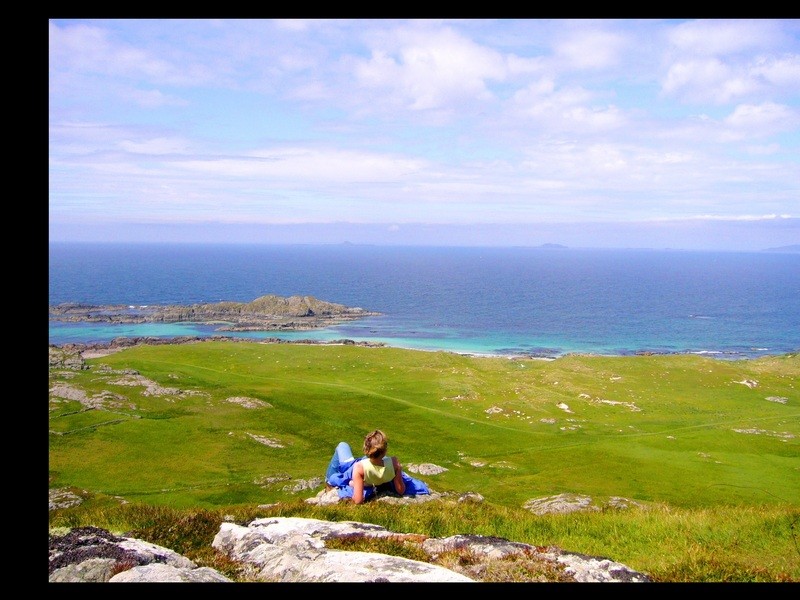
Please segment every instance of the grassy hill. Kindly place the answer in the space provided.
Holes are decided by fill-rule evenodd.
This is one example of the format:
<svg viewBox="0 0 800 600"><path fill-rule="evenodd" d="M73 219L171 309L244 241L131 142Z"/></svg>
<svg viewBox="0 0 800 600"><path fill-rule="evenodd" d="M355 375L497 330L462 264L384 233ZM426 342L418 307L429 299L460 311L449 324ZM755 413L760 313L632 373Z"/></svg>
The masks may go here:
<svg viewBox="0 0 800 600"><path fill-rule="evenodd" d="M310 345L209 341L195 344L139 346L87 361L90 368L82 371L51 368L49 415L49 487L80 490L97 502L142 504L179 510L228 510L274 503L296 504L321 489L321 478L336 444L344 439L358 452L365 433L380 427L390 436L390 450L404 465L434 463L447 471L421 478L439 492L477 492L502 515L531 515L521 507L529 500L565 493L588 495L600 504L616 496L659 508L662 524L654 529L665 539L666 514L684 514L682 527L702 513L701 530L717 512L735 528L736 515L755 514L754 528L763 530L765 522L781 522L776 571L800 578L796 531L800 505L800 355L791 355L729 362L693 355L617 357L571 355L552 361L464 356L451 353L340 345ZM587 547L569 549L609 555L591 546L611 543L607 533L554 539ZM646 564L625 563L647 573L647 539L614 549ZM525 532L497 520L491 534ZM777 543L772 532L761 532L754 539ZM497 517L482 517L473 528L484 528ZM573 524L602 516L570 517ZM652 517L640 516L634 530Z"/></svg>

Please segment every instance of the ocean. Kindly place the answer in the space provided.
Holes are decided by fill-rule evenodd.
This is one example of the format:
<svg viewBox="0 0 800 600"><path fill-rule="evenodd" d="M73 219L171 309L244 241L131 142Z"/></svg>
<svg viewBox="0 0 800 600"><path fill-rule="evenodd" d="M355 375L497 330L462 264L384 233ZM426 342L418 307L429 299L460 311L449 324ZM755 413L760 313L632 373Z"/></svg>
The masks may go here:
<svg viewBox="0 0 800 600"><path fill-rule="evenodd" d="M639 353L703 353L725 358L749 358L800 351L800 254L769 252L724 252L630 249L584 249L541 247L403 247L356 245L238 245L50 243L49 250L49 305L68 302L139 305L204 303L222 301L247 302L267 294L302 295L381 312L381 316L371 317L318 331L221 333L211 325L191 324L104 325L49 322L50 344L107 342L117 337L148 336L159 337L227 335L257 339L269 338L367 341L414 349L493 355L555 357L570 353L625 355Z"/></svg>

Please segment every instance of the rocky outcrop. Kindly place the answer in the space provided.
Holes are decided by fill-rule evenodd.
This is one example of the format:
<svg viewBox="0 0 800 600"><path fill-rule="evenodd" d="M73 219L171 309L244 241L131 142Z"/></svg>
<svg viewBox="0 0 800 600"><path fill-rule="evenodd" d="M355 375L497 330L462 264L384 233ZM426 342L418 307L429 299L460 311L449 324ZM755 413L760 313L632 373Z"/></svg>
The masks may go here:
<svg viewBox="0 0 800 600"><path fill-rule="evenodd" d="M283 297L275 295L266 295L249 302L224 302L188 305L149 305L145 306L119 305L100 306L76 303L65 303L49 307L49 320L64 322L90 322L120 324L193 322L200 323L219 323L219 331L249 331L306 330L328 326L369 316L374 316L381 313L320 300L310 296L299 296Z"/></svg>
<svg viewBox="0 0 800 600"><path fill-rule="evenodd" d="M476 535L461 535L444 538L436 538L392 532L378 525L355 522L331 522L308 518L277 517L253 520L247 527L224 522L212 545L233 560L254 565L258 578L266 581L355 582L377 581L396 582L472 582L480 580L434 564L374 553L327 549L325 545L335 539L373 538L386 537L417 543L432 561L447 552L456 552L469 557L469 571L479 575L481 563L511 559L525 558L544 563L546 568L560 572L559 581L590 582L650 582L647 576L608 559L564 552L555 548L540 548L499 538Z"/></svg>
<svg viewBox="0 0 800 600"><path fill-rule="evenodd" d="M103 529L91 527L75 528L62 535L51 533L49 540L49 582L56 582L217 582L231 581L214 569L199 567L191 560L169 549L134 538L116 536Z"/></svg>
<svg viewBox="0 0 800 600"><path fill-rule="evenodd" d="M224 522L213 542L213 547L235 561L252 565L258 580L277 582L471 582L470 578L450 570L428 563L377 553L326 549L324 541L336 538L381 537L398 535L376 525L352 522L331 522L309 519L288 517L258 519L246 526Z"/></svg>
<svg viewBox="0 0 800 600"><path fill-rule="evenodd" d="M531 581L592 582L650 582L649 577L609 559L565 552L557 548L542 548L491 536L459 535L443 538L429 538L422 535L393 532L374 524L348 521L338 522L292 517L259 518L245 525L223 522L212 543L213 549L244 567L250 581L273 582L384 582L459 583L479 582L490 567L507 560L517 568L522 561L539 565L538 570L549 576ZM168 549L136 539L114 535L105 530L87 527L60 534L51 532L49 582L227 582L233 581L212 568L198 566L190 560ZM422 561L384 554L327 548L336 540L352 541L363 538L386 538L416 545L431 561ZM449 568L436 563L447 554L468 557L468 560L450 560Z"/></svg>
<svg viewBox="0 0 800 600"><path fill-rule="evenodd" d="M49 368L54 369L79 370L86 370L88 368L80 351L77 351L71 348L62 348L54 346L49 346Z"/></svg>

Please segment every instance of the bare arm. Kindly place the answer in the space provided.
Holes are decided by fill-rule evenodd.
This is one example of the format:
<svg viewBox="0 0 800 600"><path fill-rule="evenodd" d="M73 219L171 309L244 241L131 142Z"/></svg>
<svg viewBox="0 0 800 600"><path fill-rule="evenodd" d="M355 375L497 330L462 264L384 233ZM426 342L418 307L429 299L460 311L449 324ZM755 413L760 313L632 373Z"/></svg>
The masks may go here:
<svg viewBox="0 0 800 600"><path fill-rule="evenodd" d="M400 463L397 457L393 456L392 458L395 474L394 480L393 480L395 489L399 495L403 495L405 492L405 483L402 477L402 468Z"/></svg>
<svg viewBox="0 0 800 600"><path fill-rule="evenodd" d="M352 477L350 484L353 488L353 495L352 499L353 503L358 504L362 503L364 499L364 474L363 467L358 461L354 467Z"/></svg>

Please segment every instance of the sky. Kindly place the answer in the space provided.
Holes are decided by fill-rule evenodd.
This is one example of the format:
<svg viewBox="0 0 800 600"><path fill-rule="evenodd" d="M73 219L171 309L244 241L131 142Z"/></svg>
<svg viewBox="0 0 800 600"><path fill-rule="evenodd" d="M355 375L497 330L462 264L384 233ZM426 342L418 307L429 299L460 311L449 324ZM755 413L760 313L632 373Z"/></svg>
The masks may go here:
<svg viewBox="0 0 800 600"><path fill-rule="evenodd" d="M339 243L399 245L637 247L748 251L800 244L800 19L667 20L647 19L322 19L318 20L222 19L48 19L48 214L50 242Z"/></svg>

